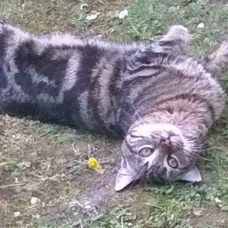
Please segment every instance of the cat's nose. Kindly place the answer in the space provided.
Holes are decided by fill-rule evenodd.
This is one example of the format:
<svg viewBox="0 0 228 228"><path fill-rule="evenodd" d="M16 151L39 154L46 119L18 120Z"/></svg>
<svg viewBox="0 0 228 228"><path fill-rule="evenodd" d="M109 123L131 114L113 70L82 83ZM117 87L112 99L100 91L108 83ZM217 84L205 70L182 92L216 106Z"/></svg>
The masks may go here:
<svg viewBox="0 0 228 228"><path fill-rule="evenodd" d="M160 142L162 146L171 147L172 146L171 142L170 137L168 138L161 138Z"/></svg>
<svg viewBox="0 0 228 228"><path fill-rule="evenodd" d="M171 147L172 146L171 141L172 132L168 132L164 131L161 133L161 137L160 142L162 146L166 146Z"/></svg>

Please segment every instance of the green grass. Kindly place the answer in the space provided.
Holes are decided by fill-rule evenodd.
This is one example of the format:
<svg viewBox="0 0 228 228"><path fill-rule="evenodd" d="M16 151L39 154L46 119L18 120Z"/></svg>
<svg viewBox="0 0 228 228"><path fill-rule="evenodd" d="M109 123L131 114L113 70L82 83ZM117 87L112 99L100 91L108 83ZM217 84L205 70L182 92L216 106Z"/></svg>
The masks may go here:
<svg viewBox="0 0 228 228"><path fill-rule="evenodd" d="M105 137L61 126L45 124L21 119L0 116L0 227L22 227L57 228L61 227L124 228L132 227L137 228L165 227L190 228L228 227L228 151L227 147L228 131L228 113L226 109L224 115L214 127L210 135L209 148L199 163L203 176L203 183L196 185L181 183L170 185L149 185L145 183L139 183L120 193L113 192L115 174L114 170L120 156L120 143ZM50 31L81 31L104 36L117 41L130 40L151 40L167 31L168 27L173 24L181 24L188 27L192 35L190 51L190 55L202 55L213 50L216 46L228 33L228 4L223 0L218 1L212 0L177 0L160 0L96 1L88 0L89 12L80 12L80 5L86 2L70 0L54 0L50 1L42 0L32 1L2 0L0 4L1 9L0 16L32 32L43 33ZM102 172L98 172L88 169L84 163L92 155L105 162L102 166ZM88 22L85 18L91 11L97 11L101 13L97 20ZM123 9L128 8L128 16L121 20L114 15ZM224 72L222 78L225 87L228 88L227 83L228 73ZM32 197L39 198L36 204L31 203ZM197 28L198 23L204 23L204 29ZM15 212L21 212L18 217L13 216Z"/></svg>

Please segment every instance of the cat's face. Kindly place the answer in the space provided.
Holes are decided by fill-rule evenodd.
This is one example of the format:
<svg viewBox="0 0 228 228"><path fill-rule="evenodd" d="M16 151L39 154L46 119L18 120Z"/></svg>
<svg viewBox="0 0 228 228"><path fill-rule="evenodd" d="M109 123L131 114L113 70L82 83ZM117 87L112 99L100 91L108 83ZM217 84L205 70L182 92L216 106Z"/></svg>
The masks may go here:
<svg viewBox="0 0 228 228"><path fill-rule="evenodd" d="M170 182L180 180L195 182L201 181L201 176L195 164L195 156L193 151L195 147L193 142L183 135L181 131L178 128L171 124L150 124L146 123L144 124L140 124L130 129L122 144L122 158L121 167L118 173L116 181L115 190L120 191L132 182L138 179L145 179L149 181L166 181Z"/></svg>

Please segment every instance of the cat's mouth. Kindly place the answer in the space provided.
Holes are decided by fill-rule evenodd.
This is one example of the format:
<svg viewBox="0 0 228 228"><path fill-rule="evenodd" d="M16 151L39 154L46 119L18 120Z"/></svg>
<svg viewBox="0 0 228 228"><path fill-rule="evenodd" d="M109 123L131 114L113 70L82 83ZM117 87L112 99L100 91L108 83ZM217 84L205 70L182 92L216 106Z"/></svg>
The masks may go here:
<svg viewBox="0 0 228 228"><path fill-rule="evenodd" d="M146 163L145 166L144 179L148 180L146 181L155 182L163 182L165 181L166 183L167 177L167 169L163 166L162 165L154 167L149 167L149 163Z"/></svg>
<svg viewBox="0 0 228 228"><path fill-rule="evenodd" d="M149 162L146 162L142 167L137 173L138 173L138 178L136 179L145 179L145 178L147 175L149 168Z"/></svg>

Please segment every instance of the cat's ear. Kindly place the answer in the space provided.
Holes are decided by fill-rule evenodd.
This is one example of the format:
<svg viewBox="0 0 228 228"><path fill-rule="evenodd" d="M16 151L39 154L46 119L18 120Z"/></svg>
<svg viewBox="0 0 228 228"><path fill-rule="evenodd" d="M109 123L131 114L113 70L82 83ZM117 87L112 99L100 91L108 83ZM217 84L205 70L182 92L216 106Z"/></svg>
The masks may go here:
<svg viewBox="0 0 228 228"><path fill-rule="evenodd" d="M135 180L136 180L136 177L130 172L126 169L121 167L119 171L118 172L115 184L115 191L119 191L125 188L126 187Z"/></svg>
<svg viewBox="0 0 228 228"><path fill-rule="evenodd" d="M130 167L128 167L124 161L124 160L122 157L121 167L119 171L118 172L115 184L115 191L119 191L125 188L126 187L135 180L137 179L137 177Z"/></svg>
<svg viewBox="0 0 228 228"><path fill-rule="evenodd" d="M200 173L197 167L195 166L186 173L182 175L179 179L180 180L182 180L192 182L201 182L202 180L201 174Z"/></svg>

